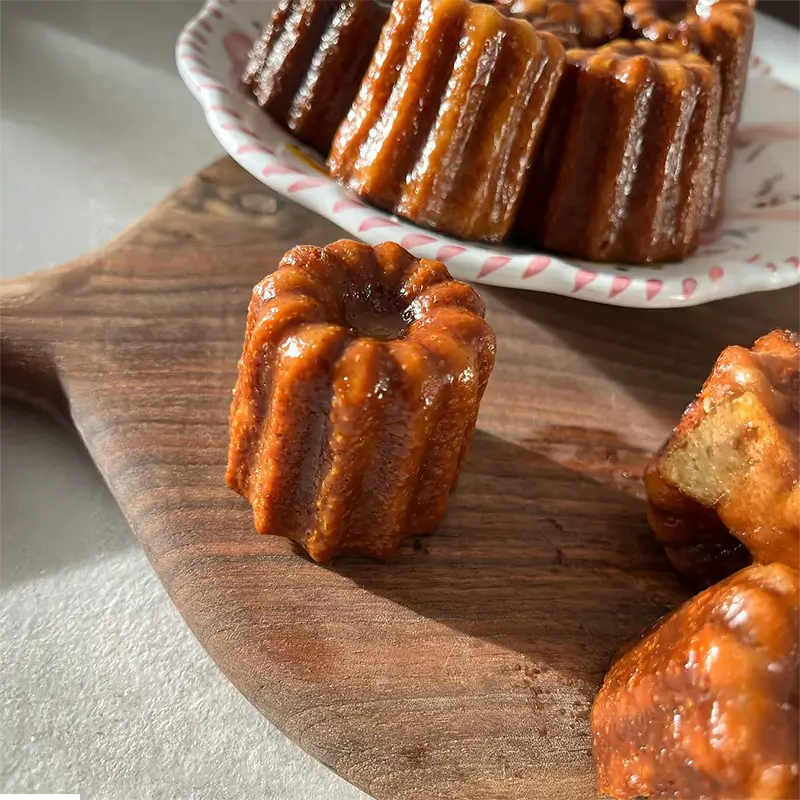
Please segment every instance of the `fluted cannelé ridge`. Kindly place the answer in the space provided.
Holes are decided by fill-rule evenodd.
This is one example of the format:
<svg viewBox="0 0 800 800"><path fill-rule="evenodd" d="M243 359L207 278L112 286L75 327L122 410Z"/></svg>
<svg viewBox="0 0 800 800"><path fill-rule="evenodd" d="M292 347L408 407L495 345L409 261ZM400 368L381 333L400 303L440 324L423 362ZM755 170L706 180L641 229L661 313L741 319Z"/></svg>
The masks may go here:
<svg viewBox="0 0 800 800"><path fill-rule="evenodd" d="M721 88L718 130L718 156L715 164L707 227L713 227L722 217L726 176L730 166L736 130L741 112L755 24L754 0L669 0L627 0L624 6L628 34L661 43L672 42L701 55L718 70Z"/></svg>
<svg viewBox="0 0 800 800"><path fill-rule="evenodd" d="M641 263L681 260L696 247L710 208L716 159L720 92L715 70L706 61L675 46L617 40L595 50L568 50L565 72L553 103L542 147L534 164L526 197L517 219L517 231L521 239L549 249L592 260Z"/></svg>

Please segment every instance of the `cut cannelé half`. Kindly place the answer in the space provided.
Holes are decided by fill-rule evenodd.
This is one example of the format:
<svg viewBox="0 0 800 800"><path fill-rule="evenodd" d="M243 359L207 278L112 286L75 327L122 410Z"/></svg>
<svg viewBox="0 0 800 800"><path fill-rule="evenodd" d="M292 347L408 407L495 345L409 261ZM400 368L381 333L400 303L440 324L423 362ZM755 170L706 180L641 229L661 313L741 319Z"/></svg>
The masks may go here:
<svg viewBox="0 0 800 800"><path fill-rule="evenodd" d="M778 329L756 341L751 349L733 345L722 352L696 400L686 409L678 425L649 465L644 478L648 497L648 517L654 531L676 568L699 584L713 581L750 558L761 563L780 562L797 569L800 565L800 348L796 334Z"/></svg>

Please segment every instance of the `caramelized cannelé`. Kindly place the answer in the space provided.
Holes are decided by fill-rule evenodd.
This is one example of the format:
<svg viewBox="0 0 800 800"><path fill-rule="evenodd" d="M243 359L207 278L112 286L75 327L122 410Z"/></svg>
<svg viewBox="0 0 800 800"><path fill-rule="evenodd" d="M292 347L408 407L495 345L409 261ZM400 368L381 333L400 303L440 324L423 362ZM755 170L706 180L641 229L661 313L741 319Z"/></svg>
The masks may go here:
<svg viewBox="0 0 800 800"><path fill-rule="evenodd" d="M701 55L719 71L721 89L719 120L719 151L714 170L712 194L707 225L712 228L722 215L726 175L730 166L736 131L743 101L755 22L753 3L746 0L638 0L628 0L624 6L628 34L642 37L657 42L672 42Z"/></svg>
<svg viewBox="0 0 800 800"><path fill-rule="evenodd" d="M278 269L255 287L248 315L244 347L231 409L227 484L251 502L257 531L294 539L317 561L326 561L343 552L382 558L394 552L404 537L432 533L439 523L473 435L480 402L494 363L495 337L484 319L484 305L469 285L453 280L442 263L414 257L394 242L373 247L345 240L323 247L300 246L286 253Z"/></svg>
<svg viewBox="0 0 800 800"><path fill-rule="evenodd" d="M710 582L751 558L759 563L781 562L797 569L800 564L800 470L798 466L798 434L800 423L800 352L796 334L777 330L758 340L751 349L735 346L724 349L696 400L688 408L660 452L652 459L645 476L650 524L676 568L699 583Z"/></svg>
<svg viewBox="0 0 800 800"><path fill-rule="evenodd" d="M254 45L242 81L249 86L259 105L300 140L327 156L334 133L351 106L371 58L383 24L388 16L389 4L376 0L281 0L274 11L270 22Z"/></svg>
<svg viewBox="0 0 800 800"><path fill-rule="evenodd" d="M497 242L506 236L520 201L527 174L564 63L563 47L554 36L539 34L526 21L508 18L490 6L463 0L396 0L354 105L336 135L328 162L332 176L371 203L424 226L467 239Z"/></svg>
<svg viewBox="0 0 800 800"><path fill-rule="evenodd" d="M752 565L698 595L656 625L617 660L608 673L592 709L591 722L598 794L621 798L648 796L653 800L681 800L685 798L785 800L798 797L798 572L783 564Z"/></svg>
<svg viewBox="0 0 800 800"><path fill-rule="evenodd" d="M645 263L681 260L696 248L707 217L717 146L719 86L715 70L707 62L674 46L617 40L595 50L568 50L564 75L552 106L543 145L534 163L526 197L515 224L521 241L588 260Z"/></svg>
<svg viewBox="0 0 800 800"><path fill-rule="evenodd" d="M618 37L622 31L624 20L622 8L617 0L493 0L496 7L513 17L525 19L540 31L547 31L558 37L566 48L577 47L596 47Z"/></svg>

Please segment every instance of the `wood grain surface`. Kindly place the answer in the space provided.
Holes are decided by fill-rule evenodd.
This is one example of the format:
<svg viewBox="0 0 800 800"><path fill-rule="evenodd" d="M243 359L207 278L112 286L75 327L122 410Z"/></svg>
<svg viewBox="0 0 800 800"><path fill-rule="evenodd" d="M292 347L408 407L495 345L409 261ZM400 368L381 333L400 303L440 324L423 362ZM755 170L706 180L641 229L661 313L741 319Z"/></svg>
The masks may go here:
<svg viewBox="0 0 800 800"><path fill-rule="evenodd" d="M587 713L613 649L688 595L652 539L645 521L640 478L649 453L663 440L725 344L750 342L773 327L798 327L798 291L791 289L682 310L640 311L589 304L566 298L492 288L481 288L498 341L498 362L484 400L474 445L443 525L435 536L410 543L387 564L349 558L323 568L298 555L287 541L255 535L247 503L224 486L228 409L251 288L296 243L324 244L343 236L333 225L275 195L226 159L203 171L108 248L58 269L2 284L2 388L72 420L178 608L218 665L252 703L308 751L380 800L589 798L595 795Z"/></svg>

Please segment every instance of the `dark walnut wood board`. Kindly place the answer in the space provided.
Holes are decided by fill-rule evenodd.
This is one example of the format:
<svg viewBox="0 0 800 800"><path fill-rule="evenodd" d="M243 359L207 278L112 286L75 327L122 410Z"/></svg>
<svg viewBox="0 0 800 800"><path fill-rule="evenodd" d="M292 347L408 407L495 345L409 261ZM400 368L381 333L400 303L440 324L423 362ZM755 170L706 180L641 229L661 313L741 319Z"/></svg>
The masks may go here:
<svg viewBox="0 0 800 800"><path fill-rule="evenodd" d="M588 721L591 701L614 649L688 595L652 539L645 521L640 477L649 454L665 437L725 344L750 342L774 327L798 327L798 291L792 289L679 310L641 311L594 305L567 298L482 287L498 343L498 360L484 400L471 454L438 533L410 543L387 564L348 557L326 568L313 564L280 539L255 535L248 505L224 486L228 409L251 288L296 243L325 244L344 235L331 224L272 193L226 159L203 171L107 248L61 268L1 284L3 392L26 398L73 422L178 608L221 669L258 709L308 751L380 800L589 798L595 796Z"/></svg>

